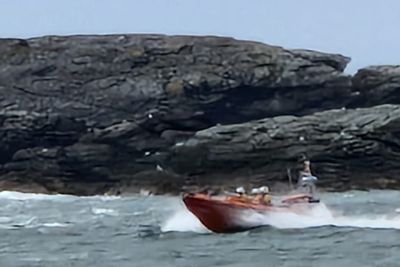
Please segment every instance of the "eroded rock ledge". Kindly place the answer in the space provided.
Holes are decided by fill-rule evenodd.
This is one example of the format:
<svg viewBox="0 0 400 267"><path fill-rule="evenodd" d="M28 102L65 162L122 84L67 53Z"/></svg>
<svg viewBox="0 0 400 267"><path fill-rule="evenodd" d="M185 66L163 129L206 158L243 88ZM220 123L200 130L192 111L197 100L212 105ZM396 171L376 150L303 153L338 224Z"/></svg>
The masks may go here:
<svg viewBox="0 0 400 267"><path fill-rule="evenodd" d="M252 183L283 180L287 169L301 153L306 153L315 163L315 170L322 179L325 186L338 189L381 187L398 187L397 172L396 135L397 105L374 107L385 103L398 104L399 71L397 66L378 66L362 69L353 77L342 73L350 59L344 56L305 50L291 50L250 41L239 41L231 38L151 35L110 35L106 36L55 36L30 39L0 39L0 133L2 145L0 149L0 188L29 191L69 193L85 195L121 191L135 191L146 188L159 193L180 191L186 185L230 184L234 181ZM343 112L331 109L351 108ZM359 111L356 107L370 107Z"/></svg>
<svg viewBox="0 0 400 267"><path fill-rule="evenodd" d="M390 186L399 187L398 181L400 153L400 105L384 105L370 108L325 111L302 117L288 116L282 116L233 125L217 126L198 132L191 138L183 144L174 148L171 155L169 164L178 172L198 174L205 177L209 175L216 177L231 172L239 172L251 182L252 178L271 182L282 181L287 181L286 168L292 168L297 159L298 155L306 155L315 165L314 172L320 176L322 185L335 189L365 188Z"/></svg>

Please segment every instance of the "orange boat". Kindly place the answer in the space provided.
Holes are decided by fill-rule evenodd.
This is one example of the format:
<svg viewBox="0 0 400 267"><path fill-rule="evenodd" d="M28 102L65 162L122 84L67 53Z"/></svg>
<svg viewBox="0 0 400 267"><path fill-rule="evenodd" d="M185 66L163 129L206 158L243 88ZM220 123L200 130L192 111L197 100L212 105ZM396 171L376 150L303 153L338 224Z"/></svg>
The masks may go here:
<svg viewBox="0 0 400 267"><path fill-rule="evenodd" d="M244 199L237 196L210 196L206 194L199 193L195 194L191 193L187 193L183 195L183 201L190 212L194 214L201 222L206 227L210 230L217 233L231 233L238 232L261 226L262 225L251 225L243 221L243 217L247 211L265 214L276 212L289 212L299 214L304 214L309 211L312 204L319 201L312 198L312 196L307 194L301 194L292 196L285 198L277 205L270 205L258 204L251 201L251 199Z"/></svg>

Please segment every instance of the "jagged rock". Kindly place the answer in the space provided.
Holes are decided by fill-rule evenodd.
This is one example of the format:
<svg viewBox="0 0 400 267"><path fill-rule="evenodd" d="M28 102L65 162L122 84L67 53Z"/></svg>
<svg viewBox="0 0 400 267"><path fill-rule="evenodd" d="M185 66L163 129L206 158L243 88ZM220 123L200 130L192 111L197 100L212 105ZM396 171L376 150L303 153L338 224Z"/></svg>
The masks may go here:
<svg viewBox="0 0 400 267"><path fill-rule="evenodd" d="M168 168L165 164L170 146L179 146L197 131L218 124L238 123L280 114L306 114L317 110L342 106L350 92L350 78L342 73L349 59L343 56L303 50L289 50L256 42L240 41L231 38L151 35L110 35L106 36L50 36L25 40L17 39L0 39L0 131L2 143L0 162L2 177L24 177L46 185L47 190L61 192L106 190L107 184L137 178L139 173ZM74 185L87 183L90 187L78 189ZM95 186L96 181L102 185Z"/></svg>
<svg viewBox="0 0 400 267"><path fill-rule="evenodd" d="M290 50L255 42L235 40L231 38L211 37L144 35L112 35L108 36L72 36L68 37L52 36L25 40L13 39L0 39L0 106L4 109L53 114L65 114L71 117L85 120L89 127L107 127L125 120L133 120L147 130L159 133L165 130L185 130L194 131L207 128L218 123L223 124L244 122L248 120L283 114L304 114L323 109L338 107L349 95L350 77L341 74L349 59L343 56L310 51Z"/></svg>
<svg viewBox="0 0 400 267"><path fill-rule="evenodd" d="M391 187L397 183L392 174L398 169L393 160L398 156L387 153L390 149L396 151L396 145L389 140L398 138L393 127L388 130L393 135L381 142L369 140L383 146L382 150L367 148L375 156L367 157L373 163L383 154L394 167L377 180L376 171L348 153L339 152L342 146L356 152L358 144L369 145L364 137L357 134L348 140L349 144L338 142L333 148L330 141L343 126L350 133L365 130L366 126L350 126L362 112L362 118L375 118L374 112L398 112L394 107L356 111L338 111L297 118L289 115L303 116L322 110L346 107L368 106L390 102L396 103L397 67L378 67L362 70L353 78L342 73L350 59L344 56L307 50L290 50L260 43L219 37L145 35L109 35L105 36L50 36L25 40L17 39L0 39L0 164L0 188L20 188L25 191L28 184L40 191L79 194L105 193L118 190L137 191L141 189L159 193L202 184L241 182L250 177L247 183L265 182L266 173L271 180L283 180L282 170L300 153L307 152L316 164L317 171L338 187L342 181L360 184L361 166L366 168L365 181ZM311 144L307 136L296 144L296 132L308 132L315 142ZM280 116L260 122L247 123L251 120ZM343 164L353 170L340 171ZM215 129L223 129L224 133L214 134ZM260 146L268 153L264 154L257 150ZM257 130L247 129L257 124ZM289 127L295 127L291 136ZM320 138L316 132L323 131ZM207 146L217 140L213 147ZM265 133L271 134L266 140Z"/></svg>
<svg viewBox="0 0 400 267"><path fill-rule="evenodd" d="M252 178L260 179L260 175L266 181L288 181L286 169L293 165L299 155L306 155L315 164L315 172L320 176L322 184L337 189L348 189L359 186L374 187L382 186L382 179L395 187L400 187L400 180L398 176L400 169L400 106L396 105L385 105L365 109L343 110L333 110L302 117L284 116L233 125L217 126L198 132L182 145L173 149L169 164L175 171L189 175L221 177L225 180L228 173L231 177L242 176L247 182L251 182ZM222 181L215 178L217 183Z"/></svg>
<svg viewBox="0 0 400 267"><path fill-rule="evenodd" d="M0 163L5 163L11 160L15 152L21 149L40 146L43 147L64 146L73 144L79 140L79 136L86 132L86 128L85 123L73 119L61 114L41 114L24 110L20 111L6 111L2 110L0 113L0 135L2 144L0 148Z"/></svg>
<svg viewBox="0 0 400 267"><path fill-rule="evenodd" d="M345 69L350 60L350 58L337 54L336 55L332 54L324 53L311 50L299 49L294 49L289 51L292 53L314 63L319 64L330 66L339 71L343 72Z"/></svg>
<svg viewBox="0 0 400 267"><path fill-rule="evenodd" d="M353 102L351 106L365 107L383 104L400 104L400 66L386 65L380 66L373 66L361 69L356 73L352 80L353 86Z"/></svg>

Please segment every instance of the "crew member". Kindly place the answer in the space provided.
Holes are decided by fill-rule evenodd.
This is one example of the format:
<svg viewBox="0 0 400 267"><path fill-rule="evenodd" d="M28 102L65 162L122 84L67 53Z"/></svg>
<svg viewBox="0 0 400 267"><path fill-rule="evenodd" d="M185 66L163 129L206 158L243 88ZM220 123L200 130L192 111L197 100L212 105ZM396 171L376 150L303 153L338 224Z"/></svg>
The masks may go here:
<svg viewBox="0 0 400 267"><path fill-rule="evenodd" d="M271 195L269 193L269 188L267 186L263 186L259 188L259 192L260 192L255 198L255 202L259 204L267 205L271 205L272 199Z"/></svg>
<svg viewBox="0 0 400 267"><path fill-rule="evenodd" d="M303 169L299 174L299 186L307 188L308 194L310 194L312 200L313 199L315 198L315 182L318 180L317 177L312 175L310 167L310 161L306 160L307 161L304 161Z"/></svg>
<svg viewBox="0 0 400 267"><path fill-rule="evenodd" d="M235 191L238 196L239 200L243 202L249 202L251 201L251 197L250 199L246 194L245 189L242 187L237 187Z"/></svg>

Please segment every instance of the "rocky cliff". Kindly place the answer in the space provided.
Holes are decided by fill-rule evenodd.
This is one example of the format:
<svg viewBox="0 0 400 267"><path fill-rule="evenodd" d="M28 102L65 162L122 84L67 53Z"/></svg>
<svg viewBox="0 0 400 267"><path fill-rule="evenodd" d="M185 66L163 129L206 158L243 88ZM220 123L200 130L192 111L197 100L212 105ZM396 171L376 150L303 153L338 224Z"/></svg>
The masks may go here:
<svg viewBox="0 0 400 267"><path fill-rule="evenodd" d="M0 188L29 191L87 194L122 191L135 191L144 188L157 192L178 192L187 185L215 185L285 181L288 169L301 154L310 157L323 185L335 189L382 187L396 187L400 184L397 178L397 139L398 101L397 90L400 86L400 72L397 66L378 66L362 69L353 77L342 73L350 59L344 56L305 50L289 50L256 42L240 41L231 38L213 37L146 35L111 35L107 36L53 36L29 39L0 39L0 136L2 144L0 151ZM387 103L394 105L376 106Z"/></svg>

